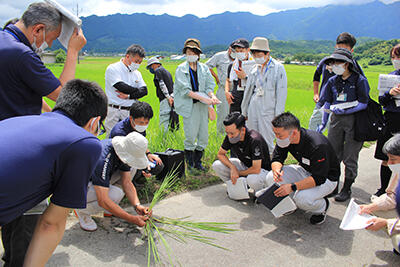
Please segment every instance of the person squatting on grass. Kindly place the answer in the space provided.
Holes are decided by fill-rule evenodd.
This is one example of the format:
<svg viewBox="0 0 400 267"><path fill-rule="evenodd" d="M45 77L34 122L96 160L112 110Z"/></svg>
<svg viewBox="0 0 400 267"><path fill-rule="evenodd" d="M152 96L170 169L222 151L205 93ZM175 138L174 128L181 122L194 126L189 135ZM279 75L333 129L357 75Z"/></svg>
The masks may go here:
<svg viewBox="0 0 400 267"><path fill-rule="evenodd" d="M110 133L109 137L112 138L116 136L126 136L132 132L137 132L146 137L146 130L148 127L150 119L153 117L153 111L151 106L147 102L135 101L130 108L130 116L119 122L114 126ZM163 170L164 166L162 161L157 155L153 154L147 149L146 153L148 160L148 166L144 167L152 175L157 175ZM132 168L131 172L134 174L133 181L136 185L144 183L145 181L143 174L141 169L137 169L135 172Z"/></svg>
<svg viewBox="0 0 400 267"><path fill-rule="evenodd" d="M159 99L160 103L159 116L159 124L163 127L164 131L168 131L170 127L170 123L173 118L171 118L171 111L174 112L173 84L173 79L171 73L163 67L160 61L157 57L153 57L148 60L147 68L154 76L153 82L156 88L156 94ZM178 126L177 124L174 129L171 125L171 130L175 130Z"/></svg>
<svg viewBox="0 0 400 267"><path fill-rule="evenodd" d="M86 204L86 195L89 177L93 171L101 152L101 145L96 136L107 113L107 98L102 89L95 83L78 80L71 80L65 84L60 93L53 111L41 115L21 116L0 121L0 150L3 154L0 163L0 225L2 229L2 240L5 250L3 258L6 266L22 266L25 258L25 266L44 266L63 236L68 215L71 208L84 208ZM25 231L31 226L25 225L15 228L15 222L29 220L23 214L44 200L51 196L50 203L38 221L25 257L24 242L31 240ZM14 245L11 251L9 246L10 242Z"/></svg>
<svg viewBox="0 0 400 267"><path fill-rule="evenodd" d="M337 107L332 108L332 113L330 121L330 126L328 130L328 138L334 149L338 157L339 161L344 163L345 167L345 180L341 192L335 196L335 200L341 202L348 200L351 195L351 187L358 173L358 159L363 143L355 140L354 139L355 130L354 125L356 112L366 109L368 104L370 87L366 78L358 72L354 65L353 57L350 51L346 49L337 48L332 55L326 59L325 64L330 65L335 76L331 77L322 89L321 99L324 103L324 109L329 110L331 105L347 103L357 101L355 106L345 109ZM318 127L318 132L322 132L326 125L329 115L326 111L324 113L322 125Z"/></svg>
<svg viewBox="0 0 400 267"><path fill-rule="evenodd" d="M323 135L314 131L305 129L300 127L300 121L292 114L287 112L279 115L272 121L273 129L277 139L273 155L271 169L266 178L266 187L270 186L274 183L279 183L280 187L273 193L278 197L282 197L293 193L293 200L299 208L312 213L310 220L310 224L320 224L324 222L326 217L326 213L329 207L329 201L327 197L335 188L338 182L340 174L340 167L338 159L333 148L327 138ZM283 165L289 153L298 161L299 165ZM261 192L257 192L256 195L261 195Z"/></svg>
<svg viewBox="0 0 400 267"><path fill-rule="evenodd" d="M222 103L216 106L217 114L217 129L219 133L225 133L225 127L223 123L224 120L229 113L229 105L227 99L225 95L225 84L227 79L228 69L229 65L234 61L234 51L230 45L227 51L219 52L212 56L205 64L209 67L210 71L216 82L218 86L218 90L217 91L216 96ZM217 70L217 75L213 70L215 67Z"/></svg>
<svg viewBox="0 0 400 267"><path fill-rule="evenodd" d="M208 67L204 64L199 62L201 51L199 39L190 38L185 41L183 52L186 56L187 61L179 65L176 70L175 77L174 92L176 112L183 117L183 121L185 137L184 143L185 157L189 168L195 168L202 171L205 171L201 161L206 147L208 143L208 111L209 105L214 105L220 102L213 93L215 85L213 78Z"/></svg>
<svg viewBox="0 0 400 267"><path fill-rule="evenodd" d="M376 211L382 211L395 209L396 205L396 187L398 187L398 182L400 171L400 134L396 134L384 144L382 153L386 154L388 158L387 162L388 166L395 177L391 180L390 184L385 193L373 199L371 204L360 206L360 214L370 214ZM400 225L399 218L387 219L378 217L370 220L367 224L371 224L365 229L373 231L377 231L386 227L387 232L391 238L393 246L393 252L398 255L400 255L399 244L400 246Z"/></svg>
<svg viewBox="0 0 400 267"><path fill-rule="evenodd" d="M284 66L270 56L270 51L268 39L261 37L254 38L250 49L256 64L251 70L248 77L241 106L242 114L247 117L246 126L251 130L259 132L267 143L271 155L274 148L274 142L275 136L272 127L271 121L277 116L285 111L285 106L287 95L287 79Z"/></svg>
<svg viewBox="0 0 400 267"><path fill-rule="evenodd" d="M309 130L317 130L322 123L323 112L320 108L325 104L322 102L320 102L320 97L322 93L322 90L318 91L319 87L321 90L329 79L335 75L330 65L325 64L326 56L319 63L316 69L313 77L313 81L314 95L313 99L316 105L310 118L309 125ZM353 53L353 49L356 44L356 38L351 34L347 32L343 32L337 37L336 42L335 48L341 48L346 49ZM365 77L363 72L357 61L353 58L353 65L359 73ZM322 83L321 80L321 74L322 76Z"/></svg>
<svg viewBox="0 0 400 267"><path fill-rule="evenodd" d="M148 141L144 136L137 132L133 132L125 136L117 136L111 139L106 139L101 141L102 147L102 151L96 167L90 179L87 194L87 207L84 209L75 209L74 211L79 220L81 228L86 231L94 231L98 228L95 222L91 217L91 214L95 214L105 210L105 216L114 215L138 226L143 227L147 218L143 215L149 215L148 209L140 204L135 187L132 182L131 167L135 170L138 169L145 169L148 165L148 160L146 156ZM127 212L118 205L125 194L133 207L139 216L132 215ZM148 177L151 175L143 171L144 176Z"/></svg>
<svg viewBox="0 0 400 267"><path fill-rule="evenodd" d="M105 89L109 102L108 112L105 124L107 135L108 136L115 124L129 116L129 110L131 105L138 99L148 95L147 87L143 79L141 74L138 70L145 56L145 51L143 47L137 44L133 44L127 48L124 58L119 61L108 66L105 73Z"/></svg>
<svg viewBox="0 0 400 267"><path fill-rule="evenodd" d="M389 90L382 95L379 96L379 102L382 106L384 110L385 127L382 135L378 139L375 152L375 158L382 161L380 171L380 176L381 186L374 195L379 196L384 194L389 182L392 175L392 172L388 166L388 157L382 151L383 146L387 140L388 140L392 137L394 133L400 132L400 105L398 105L395 97L400 95L400 84L395 87ZM392 60L393 66L395 70L388 74L395 75L400 75L400 43L391 48L390 55Z"/></svg>
<svg viewBox="0 0 400 267"><path fill-rule="evenodd" d="M56 8L46 3L38 3L30 4L19 20L10 22L0 33L0 121L13 117L27 115L40 115L42 108L49 112L51 110L43 99L44 95L53 100L57 99L63 85L74 78L78 53L85 44L86 40L81 30L75 30L68 44L67 56L62 73L58 80L53 74L43 63L38 54L42 53L45 48L52 45L53 41L59 37L61 32L62 22L67 19L58 12ZM30 211L26 211L26 215L9 223L7 227L3 227L2 234L10 237L2 243L5 249L5 266L21 266L35 227L37 220L46 207L45 202ZM13 234L18 232L18 236Z"/></svg>
<svg viewBox="0 0 400 267"><path fill-rule="evenodd" d="M259 191L265 187L265 177L271 169L270 154L268 150L268 146L262 136L257 131L246 128L245 123L245 117L238 112L233 112L228 115L224 121L226 136L218 152L218 160L215 161L212 166L218 177L225 182L231 180L233 184L236 184L237 179L240 177L247 177L247 184L255 191ZM227 151L233 151L238 158L227 158Z"/></svg>

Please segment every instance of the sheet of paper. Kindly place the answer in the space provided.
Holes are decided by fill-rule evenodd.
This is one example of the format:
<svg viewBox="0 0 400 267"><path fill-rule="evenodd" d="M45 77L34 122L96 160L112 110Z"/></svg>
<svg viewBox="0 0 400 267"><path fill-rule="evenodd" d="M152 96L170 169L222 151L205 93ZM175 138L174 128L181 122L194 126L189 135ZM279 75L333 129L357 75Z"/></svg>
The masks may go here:
<svg viewBox="0 0 400 267"><path fill-rule="evenodd" d="M68 48L68 44L72 34L75 28L80 28L82 24L82 21L78 17L54 0L45 0L47 3L52 5L53 6L63 15L62 20L62 28L61 33L58 39L63 46L67 49Z"/></svg>
<svg viewBox="0 0 400 267"><path fill-rule="evenodd" d="M337 104L331 105L330 108L331 112L334 108L344 109L348 109L356 106L360 103L357 100L356 101L348 102Z"/></svg>
<svg viewBox="0 0 400 267"><path fill-rule="evenodd" d="M384 93L394 87L397 87L400 83L400 77L399 75L381 74L379 76L379 80L378 85L379 95L383 95ZM400 99L400 96L399 96L394 97Z"/></svg>
<svg viewBox="0 0 400 267"><path fill-rule="evenodd" d="M242 177L238 178L235 185L233 184L231 180L226 181L228 196L232 199L236 200L240 200L249 199L249 195L248 191L247 182L246 178Z"/></svg>
<svg viewBox="0 0 400 267"><path fill-rule="evenodd" d="M366 223L371 219L376 217L368 214L365 214L359 215L360 209L359 205L355 203L354 198L352 198L347 208L344 216L340 225L340 229L345 230L355 230L364 229L371 224Z"/></svg>

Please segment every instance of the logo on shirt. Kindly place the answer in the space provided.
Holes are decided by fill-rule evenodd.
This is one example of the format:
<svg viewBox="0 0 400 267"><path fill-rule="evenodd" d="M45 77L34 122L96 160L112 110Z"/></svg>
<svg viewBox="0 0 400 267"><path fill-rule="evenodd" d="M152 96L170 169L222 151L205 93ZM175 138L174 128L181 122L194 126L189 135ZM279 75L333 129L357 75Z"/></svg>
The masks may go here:
<svg viewBox="0 0 400 267"><path fill-rule="evenodd" d="M254 153L255 156L260 156L261 154L260 148L258 147L256 147Z"/></svg>
<svg viewBox="0 0 400 267"><path fill-rule="evenodd" d="M320 162L318 163L325 161L325 158L323 158L316 161Z"/></svg>

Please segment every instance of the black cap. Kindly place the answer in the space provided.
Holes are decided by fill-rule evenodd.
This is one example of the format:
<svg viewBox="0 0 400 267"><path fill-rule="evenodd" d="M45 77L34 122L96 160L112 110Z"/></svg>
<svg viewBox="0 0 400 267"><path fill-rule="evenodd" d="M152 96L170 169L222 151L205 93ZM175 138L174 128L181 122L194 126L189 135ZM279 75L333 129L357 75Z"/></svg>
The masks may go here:
<svg viewBox="0 0 400 267"><path fill-rule="evenodd" d="M247 40L243 38L240 38L236 40L231 43L230 47L234 48L235 47L249 48L250 45L249 44L248 40Z"/></svg>
<svg viewBox="0 0 400 267"><path fill-rule="evenodd" d="M333 61L337 60L350 63L352 66L353 64L353 58L352 54L349 50L342 48L335 48L334 52L330 56L325 59L325 64L329 64Z"/></svg>

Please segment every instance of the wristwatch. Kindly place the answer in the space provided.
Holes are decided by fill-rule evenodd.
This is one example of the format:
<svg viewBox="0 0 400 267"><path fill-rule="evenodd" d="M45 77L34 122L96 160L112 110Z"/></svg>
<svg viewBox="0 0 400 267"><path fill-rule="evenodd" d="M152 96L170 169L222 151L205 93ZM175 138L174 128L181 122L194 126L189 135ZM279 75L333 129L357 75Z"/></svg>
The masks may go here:
<svg viewBox="0 0 400 267"><path fill-rule="evenodd" d="M292 183L291 186L291 188L293 192L297 191L297 187L295 183Z"/></svg>

